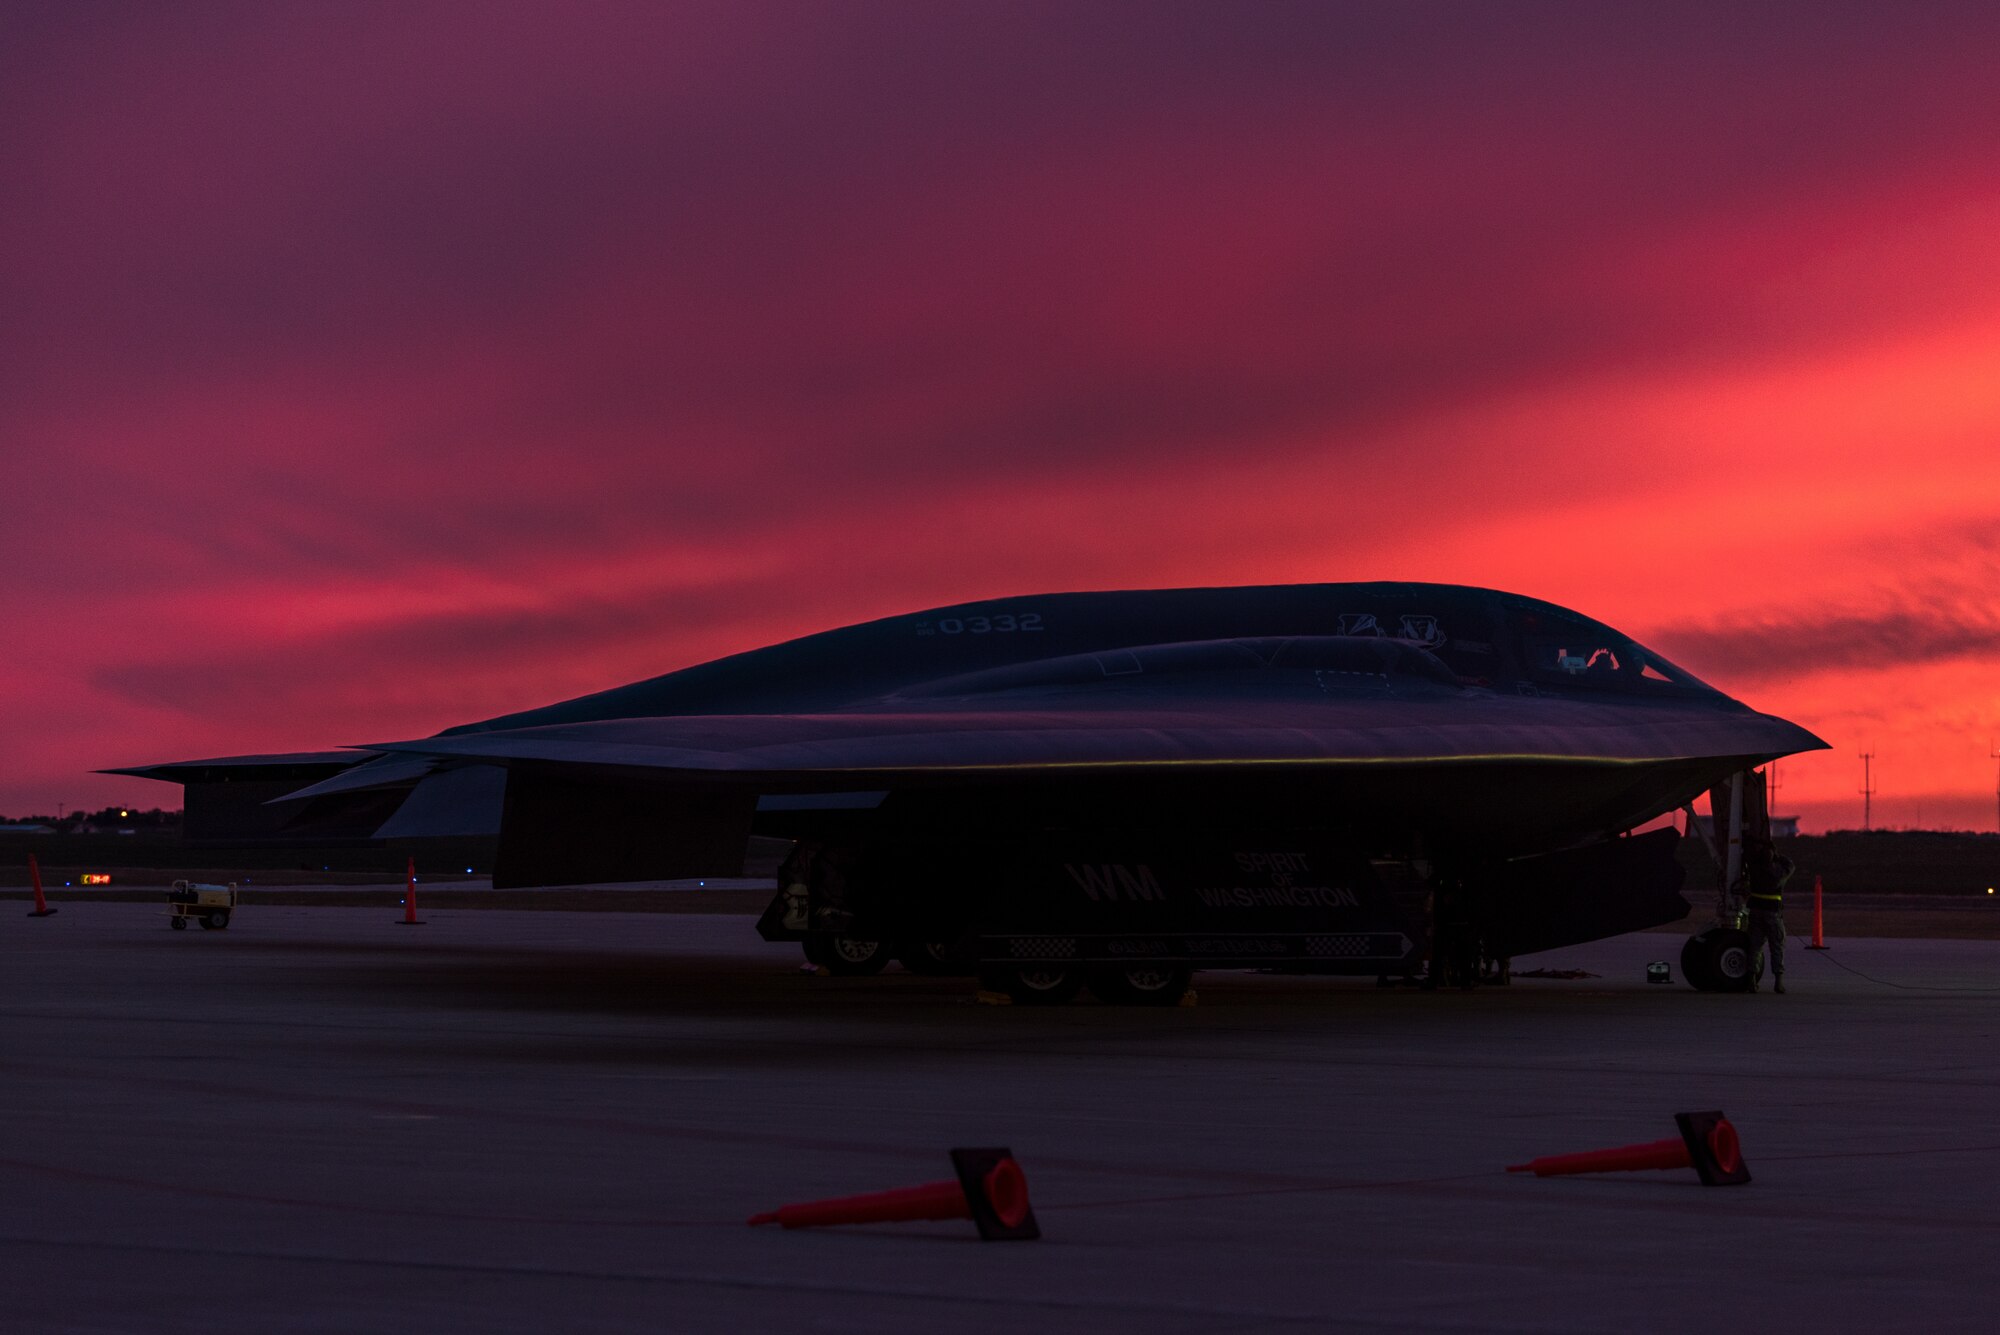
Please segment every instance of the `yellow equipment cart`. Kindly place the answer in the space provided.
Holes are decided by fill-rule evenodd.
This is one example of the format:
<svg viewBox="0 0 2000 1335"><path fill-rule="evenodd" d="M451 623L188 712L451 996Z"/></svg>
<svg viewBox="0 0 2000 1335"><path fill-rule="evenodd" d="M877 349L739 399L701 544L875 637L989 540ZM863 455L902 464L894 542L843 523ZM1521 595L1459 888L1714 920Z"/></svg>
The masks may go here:
<svg viewBox="0 0 2000 1335"><path fill-rule="evenodd" d="M186 930L190 918L197 920L204 929L220 930L227 927L232 912L238 901L238 885L233 882L225 886L176 880L168 893L170 925L174 930Z"/></svg>

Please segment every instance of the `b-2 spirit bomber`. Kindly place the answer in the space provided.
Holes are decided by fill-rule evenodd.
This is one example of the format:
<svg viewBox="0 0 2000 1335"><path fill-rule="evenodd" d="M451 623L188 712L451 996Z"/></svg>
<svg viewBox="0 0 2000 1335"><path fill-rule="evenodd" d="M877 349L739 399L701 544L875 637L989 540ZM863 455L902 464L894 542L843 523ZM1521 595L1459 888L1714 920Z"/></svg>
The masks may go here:
<svg viewBox="0 0 2000 1335"><path fill-rule="evenodd" d="M1674 921L1688 914L1673 828L1630 833L1766 762L1825 744L1797 725L1750 709L1607 625L1544 601L1480 588L1420 583L1347 583L1058 594L981 601L851 625L428 737L327 753L233 758L118 770L187 783L190 836L371 834L498 833L494 885L512 887L737 875L752 834L795 840L759 929L838 972L872 972L894 956L913 969L975 972L1024 1003L1068 1000L1085 986L1109 1001L1172 1003L1197 969L1258 967L1394 977L1443 972ZM1735 985L1704 955L1733 948L1728 933L1705 932L1690 949L1696 985Z"/></svg>

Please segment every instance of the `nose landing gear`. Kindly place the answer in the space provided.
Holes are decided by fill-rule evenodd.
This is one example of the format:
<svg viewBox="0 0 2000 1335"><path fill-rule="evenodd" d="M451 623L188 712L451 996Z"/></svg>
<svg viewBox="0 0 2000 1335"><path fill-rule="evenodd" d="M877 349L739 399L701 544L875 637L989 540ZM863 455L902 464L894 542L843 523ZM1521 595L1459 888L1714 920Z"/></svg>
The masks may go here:
<svg viewBox="0 0 2000 1335"><path fill-rule="evenodd" d="M1726 785L1712 788L1709 795L1714 836L1703 836L1718 871L1718 891L1715 920L1686 941L1681 954L1682 975L1699 991L1746 992L1754 986L1759 966L1758 953L1743 927L1745 918L1744 881L1747 845L1753 854L1770 855L1771 839L1765 775L1754 771L1731 774ZM1684 809L1690 836L1701 829L1691 804Z"/></svg>
<svg viewBox="0 0 2000 1335"><path fill-rule="evenodd" d="M1706 928L1688 939L1681 953L1682 975L1698 990L1728 992L1748 990L1754 978L1754 959L1748 934L1736 928L1717 924Z"/></svg>

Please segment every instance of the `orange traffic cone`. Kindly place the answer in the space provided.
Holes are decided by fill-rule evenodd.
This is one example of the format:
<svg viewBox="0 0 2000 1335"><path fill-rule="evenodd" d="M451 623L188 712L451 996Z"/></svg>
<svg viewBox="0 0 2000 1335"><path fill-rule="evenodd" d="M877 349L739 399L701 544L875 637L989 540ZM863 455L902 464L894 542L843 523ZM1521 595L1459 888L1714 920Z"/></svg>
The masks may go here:
<svg viewBox="0 0 2000 1335"><path fill-rule="evenodd" d="M1695 1167L1704 1185L1738 1185L1751 1181L1735 1129L1720 1111L1674 1115L1681 1134L1678 1138L1595 1151L1538 1158L1529 1163L1508 1166L1507 1172L1532 1172L1538 1177L1583 1173Z"/></svg>
<svg viewBox="0 0 2000 1335"><path fill-rule="evenodd" d="M1822 876L1815 874L1812 931L1812 937L1807 949L1821 951L1829 949L1824 940L1823 901Z"/></svg>
<svg viewBox="0 0 2000 1335"><path fill-rule="evenodd" d="M747 1222L753 1226L776 1223L787 1229L844 1224L971 1218L977 1226L982 1240L1032 1240L1041 1236L1028 1199L1024 1175L1008 1149L953 1149L950 1154L958 1177L914 1187L786 1205L777 1210L753 1215Z"/></svg>
<svg viewBox="0 0 2000 1335"><path fill-rule="evenodd" d="M405 914L398 925L425 925L424 921L417 918L415 899L415 879L414 856L408 859L406 879Z"/></svg>
<svg viewBox="0 0 2000 1335"><path fill-rule="evenodd" d="M35 908L26 916L35 917L44 917L51 916L59 911L48 906L46 899L37 861L34 855L29 854L29 863Z"/></svg>

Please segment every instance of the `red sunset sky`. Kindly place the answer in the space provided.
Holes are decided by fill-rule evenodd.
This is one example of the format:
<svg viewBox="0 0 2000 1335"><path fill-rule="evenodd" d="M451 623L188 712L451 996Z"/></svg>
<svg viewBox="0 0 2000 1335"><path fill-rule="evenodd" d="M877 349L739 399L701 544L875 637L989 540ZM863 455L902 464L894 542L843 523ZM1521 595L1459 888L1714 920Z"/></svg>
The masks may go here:
<svg viewBox="0 0 2000 1335"><path fill-rule="evenodd" d="M2000 6L1979 5L751 3L712 4L9 4L0 27L0 813L179 800L175 787L87 774L96 767L415 736L849 621L981 596L1068 589L1391 578L1481 583L1550 598L1610 621L1749 703L1814 728L1835 751L1786 763L1779 805L1816 829L1859 825L1860 750L1877 752L1876 823L1992 829L2000 697Z"/></svg>

